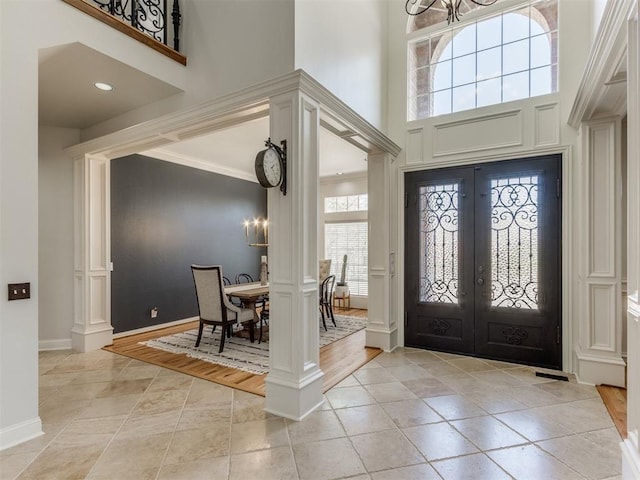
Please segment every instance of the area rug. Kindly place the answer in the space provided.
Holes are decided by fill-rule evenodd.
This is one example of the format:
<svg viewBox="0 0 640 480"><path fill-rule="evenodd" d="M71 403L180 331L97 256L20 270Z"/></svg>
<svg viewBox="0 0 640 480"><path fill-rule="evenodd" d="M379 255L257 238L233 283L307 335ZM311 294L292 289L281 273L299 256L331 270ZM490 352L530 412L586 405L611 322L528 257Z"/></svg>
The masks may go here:
<svg viewBox="0 0 640 480"><path fill-rule="evenodd" d="M219 327L212 335L210 326L206 326L198 349L194 347L199 329L195 329L143 342L139 344L173 353L182 354L208 362L238 369L259 375L268 373L269 361L269 340L251 343L249 339L241 335L235 335L226 339L223 352L218 354L220 338L220 331ZM319 346L323 347L362 329L366 326L367 318L335 315L337 328L328 322L327 331L320 325L319 330Z"/></svg>

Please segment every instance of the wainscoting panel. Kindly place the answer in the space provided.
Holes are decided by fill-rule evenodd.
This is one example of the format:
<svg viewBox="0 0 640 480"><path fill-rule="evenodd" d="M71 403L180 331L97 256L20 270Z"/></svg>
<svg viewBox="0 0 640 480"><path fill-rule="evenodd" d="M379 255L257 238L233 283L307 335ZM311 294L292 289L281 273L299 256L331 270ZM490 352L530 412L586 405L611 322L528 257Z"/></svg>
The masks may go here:
<svg viewBox="0 0 640 480"><path fill-rule="evenodd" d="M618 295L615 282L610 284L589 284L589 291L590 316L589 321L589 348L593 350L597 350L605 352L616 352L616 326L619 322L617 307L617 301Z"/></svg>
<svg viewBox="0 0 640 480"><path fill-rule="evenodd" d="M433 138L433 157L474 152L491 149L518 146L523 145L523 111L519 109L506 112L447 123L438 124L434 125Z"/></svg>
<svg viewBox="0 0 640 480"><path fill-rule="evenodd" d="M413 164L419 164L423 162L424 148L423 127L418 129L413 129L408 131L406 137L406 164L410 165Z"/></svg>
<svg viewBox="0 0 640 480"><path fill-rule="evenodd" d="M559 114L559 106L556 102L551 104L534 106L534 146L538 147L554 145L559 145L560 141Z"/></svg>

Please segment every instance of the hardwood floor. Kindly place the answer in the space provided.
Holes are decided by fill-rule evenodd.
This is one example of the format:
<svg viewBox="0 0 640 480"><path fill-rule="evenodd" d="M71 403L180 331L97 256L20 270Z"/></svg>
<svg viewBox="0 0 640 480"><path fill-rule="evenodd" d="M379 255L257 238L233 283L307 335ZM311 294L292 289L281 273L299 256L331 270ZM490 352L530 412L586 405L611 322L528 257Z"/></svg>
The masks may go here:
<svg viewBox="0 0 640 480"><path fill-rule="evenodd" d="M626 389L622 388L605 385L597 385L597 389L615 425L623 439L627 438L627 393Z"/></svg>
<svg viewBox="0 0 640 480"><path fill-rule="evenodd" d="M164 328L148 332L115 339L113 344L103 349L132 358L167 368L234 388L263 396L265 395L265 375L257 375L235 369L206 362L179 354L174 354L138 344L140 342L196 328L199 322L191 322L183 325ZM365 347L365 331L361 330L320 349L320 367L324 373L323 390L325 392L341 381L357 369L379 354L382 350ZM368 310L335 308L334 312L339 315L366 317Z"/></svg>

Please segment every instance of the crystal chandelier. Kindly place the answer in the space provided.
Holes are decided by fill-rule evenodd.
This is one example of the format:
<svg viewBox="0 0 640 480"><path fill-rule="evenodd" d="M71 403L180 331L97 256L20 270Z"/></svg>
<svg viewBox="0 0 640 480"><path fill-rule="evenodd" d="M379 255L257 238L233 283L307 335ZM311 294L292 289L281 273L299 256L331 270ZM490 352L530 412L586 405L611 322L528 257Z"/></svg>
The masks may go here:
<svg viewBox="0 0 640 480"><path fill-rule="evenodd" d="M405 9L407 14L414 16L420 15L430 9L438 0L407 0L405 4ZM448 14L447 19L448 24L455 20L456 21L460 21L460 7L463 1L464 0L440 0L442 7L446 8ZM488 6L493 4L498 0L486 0L482 1L476 0L468 0L479 6Z"/></svg>

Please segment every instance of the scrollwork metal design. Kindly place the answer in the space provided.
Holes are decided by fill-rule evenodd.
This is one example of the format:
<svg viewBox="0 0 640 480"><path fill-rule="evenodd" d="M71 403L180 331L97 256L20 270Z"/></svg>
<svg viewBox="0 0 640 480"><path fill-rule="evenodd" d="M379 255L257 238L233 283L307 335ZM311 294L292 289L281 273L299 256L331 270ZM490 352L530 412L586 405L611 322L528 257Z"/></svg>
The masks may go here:
<svg viewBox="0 0 640 480"><path fill-rule="evenodd" d="M92 0L100 9L130 24L135 28L160 42L167 44L168 26L168 19L167 0ZM174 49L179 52L179 39L178 34L181 14L178 1L174 0L172 13L174 33Z"/></svg>
<svg viewBox="0 0 640 480"><path fill-rule="evenodd" d="M422 186L419 191L420 207L420 251L421 255L420 278L420 302L458 303L458 205L459 199L458 184Z"/></svg>
<svg viewBox="0 0 640 480"><path fill-rule="evenodd" d="M538 309L538 177L534 175L515 178L495 179L491 181L491 196L492 200L491 219L491 240L492 274L491 296L492 306L497 307L532 309Z"/></svg>
<svg viewBox="0 0 640 480"><path fill-rule="evenodd" d="M442 319L433 319L429 324L431 331L437 335L442 336L446 335L447 331L451 328L451 324L447 321Z"/></svg>
<svg viewBox="0 0 640 480"><path fill-rule="evenodd" d="M502 335L504 335L508 344L515 345L521 345L523 341L528 338L528 332L524 329L520 327L505 327L502 331Z"/></svg>

